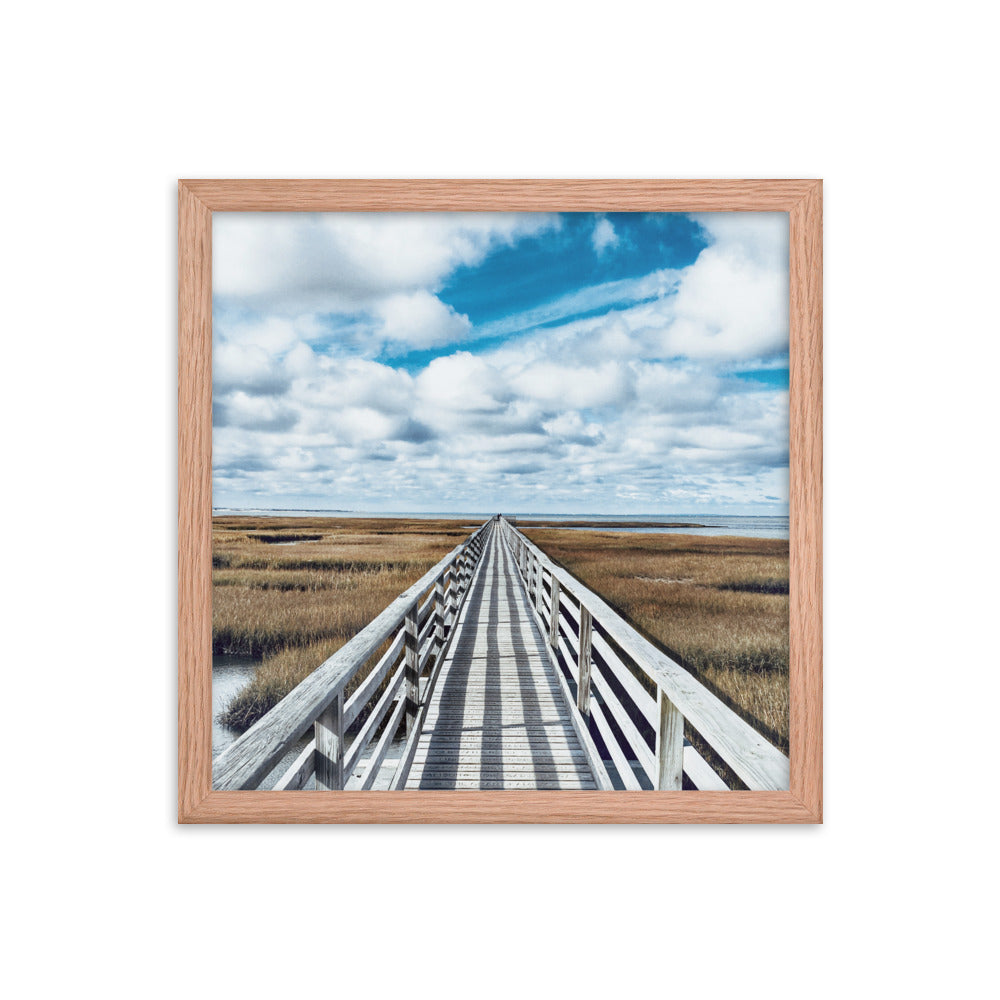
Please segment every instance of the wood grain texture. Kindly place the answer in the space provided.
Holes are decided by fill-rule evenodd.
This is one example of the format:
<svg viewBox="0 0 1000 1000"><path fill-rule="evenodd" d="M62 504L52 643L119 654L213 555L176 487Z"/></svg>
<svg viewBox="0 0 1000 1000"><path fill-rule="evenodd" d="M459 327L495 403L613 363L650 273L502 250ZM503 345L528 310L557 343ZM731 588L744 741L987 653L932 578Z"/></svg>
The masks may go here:
<svg viewBox="0 0 1000 1000"><path fill-rule="evenodd" d="M178 812L182 821L207 797L211 784L211 401L212 388L211 365L212 318L211 287L211 211L182 183L178 200L178 718Z"/></svg>
<svg viewBox="0 0 1000 1000"><path fill-rule="evenodd" d="M822 819L822 331L822 181L816 181L790 211L790 654L790 791L819 823Z"/></svg>
<svg viewBox="0 0 1000 1000"><path fill-rule="evenodd" d="M732 180L522 179L333 180L299 179L274 180L246 179L242 180L187 180L181 182L213 211L431 211L787 211L809 193L813 180Z"/></svg>
<svg viewBox="0 0 1000 1000"><path fill-rule="evenodd" d="M188 180L179 183L178 586L178 818L181 823L817 823L822 814L822 182L811 180ZM212 211L788 211L790 219L790 319L791 771L789 792L408 791L388 793L343 791L315 795L252 791L213 791L211 785L211 224Z"/></svg>
<svg viewBox="0 0 1000 1000"><path fill-rule="evenodd" d="M213 791L182 817L185 823L404 823L427 824L454 823L610 823L621 824L732 823L816 823L816 816L790 792L718 792L526 791L438 791L424 790L387 793L351 791L295 794L255 791Z"/></svg>

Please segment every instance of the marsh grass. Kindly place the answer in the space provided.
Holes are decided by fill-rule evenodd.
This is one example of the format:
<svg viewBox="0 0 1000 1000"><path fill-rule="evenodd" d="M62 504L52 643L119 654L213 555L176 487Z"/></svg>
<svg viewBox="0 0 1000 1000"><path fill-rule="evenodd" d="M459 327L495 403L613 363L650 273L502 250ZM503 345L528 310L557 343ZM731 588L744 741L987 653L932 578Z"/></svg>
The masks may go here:
<svg viewBox="0 0 1000 1000"><path fill-rule="evenodd" d="M263 658L253 678L222 715L222 721L240 731L249 727L469 534L459 522L407 520L308 518L263 518L228 516L213 519L213 652ZM308 546L278 547L273 541L291 540L308 534Z"/></svg>
<svg viewBox="0 0 1000 1000"><path fill-rule="evenodd" d="M283 533L269 533L255 532L250 537L267 544L290 544L298 542L322 540L323 536L320 534L313 534L289 532Z"/></svg>
<svg viewBox="0 0 1000 1000"><path fill-rule="evenodd" d="M788 668L789 652L788 541L784 540L651 534L634 534L528 529L525 533L549 555L606 600L648 638L683 665L747 721L787 753L789 726ZM703 742L688 731L694 745L704 748Z"/></svg>
<svg viewBox="0 0 1000 1000"><path fill-rule="evenodd" d="M263 658L254 678L223 714L222 721L241 731L250 726L471 532L461 520L227 517L213 518L213 651ZM745 719L785 751L788 745L788 542L780 540L530 529L525 532L549 555L610 602L632 624L694 674ZM312 535L306 545L282 547L270 540ZM688 736L708 757L713 756L695 733Z"/></svg>

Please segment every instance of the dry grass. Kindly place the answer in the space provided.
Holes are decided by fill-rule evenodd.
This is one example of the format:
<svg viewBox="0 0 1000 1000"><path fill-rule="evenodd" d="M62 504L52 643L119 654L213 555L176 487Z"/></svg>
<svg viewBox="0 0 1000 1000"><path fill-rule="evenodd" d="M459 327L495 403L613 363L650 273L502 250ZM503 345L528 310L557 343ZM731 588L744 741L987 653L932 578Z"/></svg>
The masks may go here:
<svg viewBox="0 0 1000 1000"><path fill-rule="evenodd" d="M696 675L749 722L787 752L789 728L788 666L789 654L788 544L784 540L529 529L525 533L553 558L612 604L624 617Z"/></svg>
<svg viewBox="0 0 1000 1000"><path fill-rule="evenodd" d="M465 522L389 519L228 517L213 520L213 651L264 657L254 679L232 703L223 720L236 728L246 729L471 532ZM615 606L633 624L693 672L743 716L785 750L788 744L788 542L778 540L532 529L525 532L551 556ZM301 538L294 546L275 543Z"/></svg>
<svg viewBox="0 0 1000 1000"><path fill-rule="evenodd" d="M225 723L241 730L250 726L470 533L461 522L381 519L214 517L213 521L213 652L264 657L251 682L234 700L222 717ZM281 541L299 541L293 545L275 544Z"/></svg>

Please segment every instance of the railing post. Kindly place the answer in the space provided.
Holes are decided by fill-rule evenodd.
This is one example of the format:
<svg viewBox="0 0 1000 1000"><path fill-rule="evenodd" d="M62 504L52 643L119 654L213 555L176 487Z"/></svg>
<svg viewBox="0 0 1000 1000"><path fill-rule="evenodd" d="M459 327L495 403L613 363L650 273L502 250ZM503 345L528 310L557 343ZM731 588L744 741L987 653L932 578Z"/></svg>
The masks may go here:
<svg viewBox="0 0 1000 1000"><path fill-rule="evenodd" d="M580 612L579 656L578 663L579 670L578 677L578 710L585 716L589 714L591 667L592 616L589 610L581 603Z"/></svg>
<svg viewBox="0 0 1000 1000"><path fill-rule="evenodd" d="M444 625L449 631L454 624L457 612L457 605L455 599L455 579L450 565L445 571L444 577L445 597Z"/></svg>
<svg viewBox="0 0 1000 1000"><path fill-rule="evenodd" d="M666 696L663 690L659 688L659 723L656 736L657 790L681 790L683 769L683 737L684 721L681 713Z"/></svg>
<svg viewBox="0 0 1000 1000"><path fill-rule="evenodd" d="M444 647L444 624L445 608L444 573L435 581L434 592L434 605L433 612L435 621L434 632L434 639L438 652Z"/></svg>
<svg viewBox="0 0 1000 1000"><path fill-rule="evenodd" d="M536 609L540 617L544 618L544 595L543 572L543 568L540 558L537 563L537 576L535 600L536 605Z"/></svg>
<svg viewBox="0 0 1000 1000"><path fill-rule="evenodd" d="M344 697L341 691L334 700L317 718L314 724L316 780L317 790L342 790L344 786L344 748L343 715Z"/></svg>
<svg viewBox="0 0 1000 1000"><path fill-rule="evenodd" d="M551 599L552 599L550 620L549 625L549 640L550 646L554 649L558 649L559 627L560 591L560 583L552 572L551 577Z"/></svg>
<svg viewBox="0 0 1000 1000"><path fill-rule="evenodd" d="M418 622L419 600L414 603L404 618L404 653L405 657L404 678L406 690L406 705L405 709L406 725L406 734L408 738L415 727L419 701L418 650Z"/></svg>

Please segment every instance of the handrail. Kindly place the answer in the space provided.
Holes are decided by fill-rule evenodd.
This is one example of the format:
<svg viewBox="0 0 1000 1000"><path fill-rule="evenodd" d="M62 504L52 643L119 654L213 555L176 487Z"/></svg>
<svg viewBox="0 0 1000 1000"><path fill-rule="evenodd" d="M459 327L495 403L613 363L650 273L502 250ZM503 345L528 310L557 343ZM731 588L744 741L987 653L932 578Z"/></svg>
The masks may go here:
<svg viewBox="0 0 1000 1000"><path fill-rule="evenodd" d="M394 732L405 713L408 737L412 735L421 701L432 685L433 675L424 682L423 675L433 656L433 672L443 659L475 569L495 520L491 518L434 566L235 741L213 763L213 788L222 790L255 789L293 745L313 726L315 737L275 786L284 789L301 789L315 773L317 789L345 788L353 774L344 768L345 760L356 765L378 728L379 720L369 725L372 713L388 714L392 703L400 702L388 721ZM389 688L378 698L380 683L365 678L348 703L345 719L345 689L390 636L395 640L371 672L390 676ZM369 788L381 767L392 733L378 745L360 782ZM349 748L345 745L349 726L361 718L361 727ZM425 605L426 621L421 612L421 599L430 592Z"/></svg>
<svg viewBox="0 0 1000 1000"><path fill-rule="evenodd" d="M789 759L676 662L643 637L610 606L567 571L558 566L505 518L499 517L501 536L510 548L556 665L577 686L577 711L606 745L624 788L641 788L632 763L636 762L654 789L680 790L684 773L696 788L722 790L728 786L692 746L684 746L683 723L687 721L750 789L786 790L789 786ZM654 732L653 747L639 729L624 703L631 703ZM656 687L657 696L650 695L629 670L630 663ZM616 644L627 663L605 638ZM599 702L591 697L596 689Z"/></svg>

